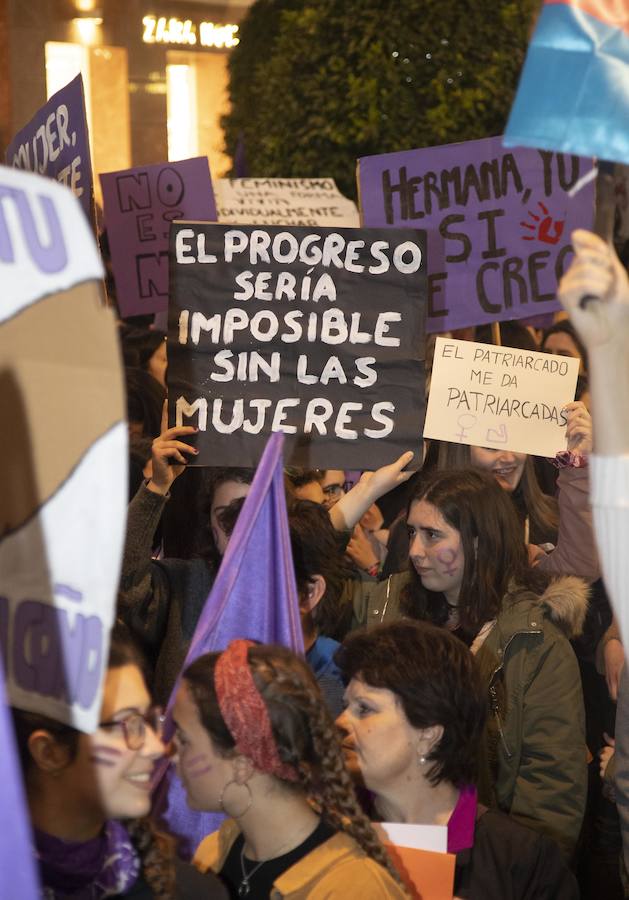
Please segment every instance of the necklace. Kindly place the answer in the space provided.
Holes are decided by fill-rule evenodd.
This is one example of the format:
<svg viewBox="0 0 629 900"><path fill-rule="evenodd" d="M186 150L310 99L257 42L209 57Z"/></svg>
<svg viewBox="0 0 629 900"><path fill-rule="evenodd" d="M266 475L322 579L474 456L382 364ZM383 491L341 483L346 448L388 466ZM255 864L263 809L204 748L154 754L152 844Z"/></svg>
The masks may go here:
<svg viewBox="0 0 629 900"><path fill-rule="evenodd" d="M240 853L240 865L242 874L242 878L237 890L238 897L245 897L249 895L250 891L250 881L254 874L265 864L281 856L283 852L297 847L302 841L302 834L304 839L314 831L309 823L309 831L307 835L303 830L299 835L299 842L295 844L295 837L293 836L276 850L272 856L260 861L247 873L244 856L245 844L244 840ZM292 843L294 848L289 848Z"/></svg>

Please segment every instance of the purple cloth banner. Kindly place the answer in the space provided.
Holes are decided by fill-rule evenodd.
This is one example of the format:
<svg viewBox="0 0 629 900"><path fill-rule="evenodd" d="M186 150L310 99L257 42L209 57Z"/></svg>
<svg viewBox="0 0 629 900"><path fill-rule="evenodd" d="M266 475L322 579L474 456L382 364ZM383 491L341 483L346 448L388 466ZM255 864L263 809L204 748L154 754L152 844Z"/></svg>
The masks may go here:
<svg viewBox="0 0 629 900"><path fill-rule="evenodd" d="M82 76L78 76L53 95L24 128L19 131L6 149L6 161L8 165L50 177L69 187L78 198L90 223L94 223L93 200L93 184Z"/></svg>
<svg viewBox="0 0 629 900"><path fill-rule="evenodd" d="M590 182L571 199L568 192L592 167L592 160L529 149L505 150L499 137L468 142L360 158L358 173L363 226L401 226L427 229L428 292L427 331L438 332L496 321L525 318L553 312L561 307L555 297L557 283L572 258L570 235L574 228L592 228L595 187Z"/></svg>
<svg viewBox="0 0 629 900"><path fill-rule="evenodd" d="M214 585L202 612L183 669L204 653L224 650L232 639L241 638L285 645L302 654L304 650L286 507L283 470L283 434L275 433L269 439L225 553ZM202 839L218 828L223 817L217 814L194 812L187 807L185 790L174 772L169 772L156 799L156 812L167 825L169 831L183 839L185 851L192 854ZM177 683L169 701L167 713L167 737L172 729L171 711L177 689ZM164 806L167 779L168 809Z"/></svg>
<svg viewBox="0 0 629 900"><path fill-rule="evenodd" d="M104 217L109 239L118 306L122 317L162 312L168 309L169 278L168 251L170 223L178 219L215 221L217 216L207 157L197 158L123 170L99 175L103 195Z"/></svg>
<svg viewBox="0 0 629 900"><path fill-rule="evenodd" d="M0 659L0 744L2 748L0 774L0 859L0 898L18 898L22 900L38 900L41 896L36 871L34 845L23 784L21 769L18 759L12 724L7 706L4 679L4 667Z"/></svg>
<svg viewBox="0 0 629 900"><path fill-rule="evenodd" d="M620 0L545 0L526 59L505 135L505 146L521 145L547 148L565 152L596 156L604 160L629 163L629 4Z"/></svg>

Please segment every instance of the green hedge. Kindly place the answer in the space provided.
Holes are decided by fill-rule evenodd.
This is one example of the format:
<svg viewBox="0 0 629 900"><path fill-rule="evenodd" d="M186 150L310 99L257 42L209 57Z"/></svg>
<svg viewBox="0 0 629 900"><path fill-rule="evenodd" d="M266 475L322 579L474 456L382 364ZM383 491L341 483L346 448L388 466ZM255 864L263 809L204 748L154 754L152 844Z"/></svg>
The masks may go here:
<svg viewBox="0 0 629 900"><path fill-rule="evenodd" d="M233 157L240 135L244 140L250 176L333 176L344 193L355 197L355 161L359 156L479 138L503 132L527 45L537 0L467 0L311 0L256 0L241 26L241 42L232 52L229 65L232 111L224 120L227 150Z"/></svg>

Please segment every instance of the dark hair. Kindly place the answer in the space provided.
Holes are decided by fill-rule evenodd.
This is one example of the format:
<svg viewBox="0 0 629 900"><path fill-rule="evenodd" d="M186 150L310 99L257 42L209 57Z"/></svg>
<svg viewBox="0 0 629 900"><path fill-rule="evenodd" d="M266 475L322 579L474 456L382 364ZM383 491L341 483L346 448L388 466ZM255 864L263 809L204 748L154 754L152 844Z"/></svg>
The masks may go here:
<svg viewBox="0 0 629 900"><path fill-rule="evenodd" d="M287 478L291 484L295 489L299 488L311 483L316 482L320 483L323 479L325 470L287 467L284 471Z"/></svg>
<svg viewBox="0 0 629 900"><path fill-rule="evenodd" d="M570 320L566 319L558 322L554 324L544 332L541 343L541 350L544 351L546 342L551 335L561 333L565 334L571 338L579 354L586 372L588 371L588 356L586 348Z"/></svg>
<svg viewBox="0 0 629 900"><path fill-rule="evenodd" d="M316 805L319 812L335 829L349 833L369 856L392 872L392 867L368 819L359 807L350 776L344 766L339 735L312 672L303 660L286 648L272 645L255 645L248 649L248 662L254 681L267 709L280 758L295 768L299 775L298 785ZM228 756L235 752L236 744L221 715L214 684L214 672L220 653L210 653L199 658L185 670L184 676L198 710L201 723L210 736L218 752Z"/></svg>
<svg viewBox="0 0 629 900"><path fill-rule="evenodd" d="M165 333L159 330L139 328L134 326L122 323L119 331L122 347L123 356L126 365L136 366L146 371L152 357L166 339Z"/></svg>
<svg viewBox="0 0 629 900"><path fill-rule="evenodd" d="M426 758L434 763L427 772L427 778L433 786L445 780L458 787L472 783L476 777L478 751L487 713L487 700L475 659L465 645L447 630L431 624L402 620L354 632L348 636L335 655L335 661L340 667L344 680L358 679L371 687L390 690L396 696L410 725L418 730L441 724L444 734Z"/></svg>
<svg viewBox="0 0 629 900"><path fill-rule="evenodd" d="M530 351L538 351L539 347L528 329L520 322L516 320L500 321L500 330L501 342L503 346L518 349ZM491 329L491 324L477 326L475 330L475 341L488 344L493 344Z"/></svg>
<svg viewBox="0 0 629 900"><path fill-rule="evenodd" d="M527 551L519 522L510 498L491 475L480 470L470 468L458 470L434 470L421 480L409 501L408 513L414 503L424 500L435 506L447 522L460 533L465 557L463 577L458 603L461 629L469 634L474 634L483 623L497 616L509 587L515 584L541 590L548 580L529 566ZM402 611L412 618L429 620L442 626L448 620L448 609L445 597L424 588L419 577L411 566L412 578L402 600Z"/></svg>
<svg viewBox="0 0 629 900"><path fill-rule="evenodd" d="M535 536L535 542L556 542L559 519L557 501L542 492L535 471L534 457L527 456L520 481L510 496L522 525L528 516L531 534ZM473 467L470 445L443 441L441 442L431 442L430 454L438 469L446 470Z"/></svg>
<svg viewBox="0 0 629 900"><path fill-rule="evenodd" d="M351 604L347 604L345 609L341 604L343 589L348 579L356 578L358 574L354 566L347 562L341 543L341 537L332 524L328 511L322 505L306 500L293 500L288 507L288 514L293 561L298 592L303 597L315 575L320 575L325 579L326 587L325 593L311 614L314 624L319 632L333 638L344 635L351 624L347 620L352 614Z"/></svg>
<svg viewBox="0 0 629 900"><path fill-rule="evenodd" d="M359 577L356 569L347 561L342 548L340 534L334 529L327 510L322 505L306 500L291 499L288 505L288 516L292 555L298 594L300 598L305 597L309 585L316 575L322 575L326 584L326 589L319 602L309 615L317 631L337 640L347 633L351 624L352 604L342 604L343 589L347 580ZM220 523L226 534L231 535L244 501L243 497L233 501L219 516Z"/></svg>
<svg viewBox="0 0 629 900"><path fill-rule="evenodd" d="M142 436L151 439L156 438L161 433L161 421L163 404L166 397L166 392L162 385L147 372L140 368L127 368L125 370L125 379L127 399L127 419L130 423L134 422L142 424Z"/></svg>
<svg viewBox="0 0 629 900"><path fill-rule="evenodd" d="M126 824L127 831L140 859L143 875L156 900L170 900L174 894L175 878L174 860L175 856L175 843L173 839L156 831L149 818L129 820ZM73 762L77 753L81 733L72 727L42 715L12 708L13 722L22 770L26 781L33 766L33 761L28 744L31 734L38 730L45 730L53 736L56 741L67 749L67 766ZM145 659L127 627L119 620L112 629L108 665L108 669L116 669L128 665L137 665L144 673L146 669Z"/></svg>

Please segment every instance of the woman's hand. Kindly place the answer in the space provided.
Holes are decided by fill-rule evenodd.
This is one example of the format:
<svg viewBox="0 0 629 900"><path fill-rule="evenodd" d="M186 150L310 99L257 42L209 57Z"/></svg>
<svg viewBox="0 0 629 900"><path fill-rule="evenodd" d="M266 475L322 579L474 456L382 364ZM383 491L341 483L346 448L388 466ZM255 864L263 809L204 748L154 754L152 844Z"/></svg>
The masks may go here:
<svg viewBox="0 0 629 900"><path fill-rule="evenodd" d="M379 566L380 561L375 552L372 543L361 525L357 525L354 529L352 536L347 545L346 552L359 569L366 571Z"/></svg>
<svg viewBox="0 0 629 900"><path fill-rule="evenodd" d="M617 700L619 684L625 660L624 649L620 640L612 637L604 646L603 653L605 668L605 676L610 697L613 701Z"/></svg>
<svg viewBox="0 0 629 900"><path fill-rule="evenodd" d="M605 778L606 771L610 760L614 754L615 750L615 740L605 733L604 736L607 746L605 746L599 751L600 769L600 774L601 780Z"/></svg>
<svg viewBox="0 0 629 900"><path fill-rule="evenodd" d="M384 494L401 484L405 483L413 475L412 471L406 472L402 471L410 462L415 454L411 450L400 456L396 461L373 472L364 472L358 483L329 510L332 523L337 530L352 530L375 501Z"/></svg>
<svg viewBox="0 0 629 900"><path fill-rule="evenodd" d="M625 346L629 336L629 279L613 248L595 234L580 229L573 232L571 237L575 253L574 259L559 283L558 296L587 349L591 350L610 344L621 344Z"/></svg>
<svg viewBox="0 0 629 900"><path fill-rule="evenodd" d="M565 405L564 410L567 414L567 421L566 434L568 441L568 450L572 451L583 456L588 456L592 451L592 419L584 403L580 401L575 401Z"/></svg>
<svg viewBox="0 0 629 900"><path fill-rule="evenodd" d="M184 426L167 428L167 401L165 401L162 412L162 433L152 442L152 474L147 486L149 490L162 495L166 495L175 479L184 471L188 460L184 454L197 454L198 450L177 439L185 435L195 434L199 429L191 426Z"/></svg>

